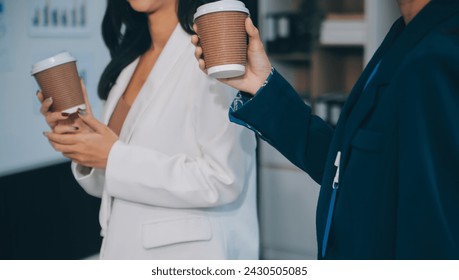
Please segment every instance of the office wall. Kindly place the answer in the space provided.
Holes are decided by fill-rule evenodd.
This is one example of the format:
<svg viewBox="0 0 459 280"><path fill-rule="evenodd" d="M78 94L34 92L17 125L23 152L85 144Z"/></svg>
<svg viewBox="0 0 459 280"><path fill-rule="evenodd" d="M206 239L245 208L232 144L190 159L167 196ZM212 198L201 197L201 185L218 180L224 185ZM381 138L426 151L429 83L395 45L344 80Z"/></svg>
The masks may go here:
<svg viewBox="0 0 459 280"><path fill-rule="evenodd" d="M41 133L48 128L43 118L39 113L39 103L35 96L38 86L34 79L30 76L31 64L65 50L77 58L77 65L86 83L90 100L96 115L100 115L101 104L97 97L96 90L98 79L109 59L109 55L102 41L100 27L106 4L105 0L92 1L88 0L0 0L0 176L11 174L62 162L64 159L52 149ZM38 20L43 21L43 9L47 2L50 8L60 10L69 10L67 21L71 21L70 12L76 2L78 10L84 5L84 28L42 28L36 26ZM58 18L62 18L62 12Z"/></svg>
<svg viewBox="0 0 459 280"><path fill-rule="evenodd" d="M100 200L85 193L73 178L68 161L52 149L42 133L49 129L39 111L39 103L35 95L38 85L30 74L31 64L65 50L70 52L76 58L80 74L85 81L91 103L96 116L100 116L102 105L97 96L96 89L100 74L110 58L102 40L100 28L106 4L106 0L0 0L0 225L0 259L78 259L87 257L99 251L101 241L98 215ZM49 28L43 27L45 5L48 4ZM75 27L64 27L63 22L71 24L74 19Z"/></svg>

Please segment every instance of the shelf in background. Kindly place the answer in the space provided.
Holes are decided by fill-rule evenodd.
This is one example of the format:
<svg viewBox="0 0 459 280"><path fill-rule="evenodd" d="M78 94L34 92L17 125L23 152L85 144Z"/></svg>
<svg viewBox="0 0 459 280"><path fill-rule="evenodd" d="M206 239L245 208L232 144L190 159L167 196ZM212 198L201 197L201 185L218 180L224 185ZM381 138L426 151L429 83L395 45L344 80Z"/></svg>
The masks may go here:
<svg viewBox="0 0 459 280"><path fill-rule="evenodd" d="M280 62L303 63L310 62L311 58L311 57L310 53L302 52L291 52L293 53L279 54L269 54L270 59Z"/></svg>
<svg viewBox="0 0 459 280"><path fill-rule="evenodd" d="M363 14L328 14L322 23L320 29L320 36L319 41L322 46L364 46L366 39L366 22Z"/></svg>

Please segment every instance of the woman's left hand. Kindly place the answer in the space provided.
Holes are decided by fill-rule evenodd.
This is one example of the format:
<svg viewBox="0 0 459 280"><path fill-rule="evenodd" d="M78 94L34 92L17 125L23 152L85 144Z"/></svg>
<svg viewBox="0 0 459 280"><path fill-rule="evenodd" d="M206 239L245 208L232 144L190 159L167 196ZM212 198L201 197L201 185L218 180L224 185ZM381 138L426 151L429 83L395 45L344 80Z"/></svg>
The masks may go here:
<svg viewBox="0 0 459 280"><path fill-rule="evenodd" d="M93 114L90 106L85 86L82 81L83 94L86 106L86 110L78 110L78 118L73 118L74 120L71 126L65 124L59 124L55 126L51 132L43 132L55 150L60 152L66 157L83 166L102 169L106 168L109 153L114 143L118 140L118 136L107 126L96 119Z"/></svg>
<svg viewBox="0 0 459 280"><path fill-rule="evenodd" d="M61 152L66 157L81 165L96 168L102 169L106 168L109 153L114 143L118 140L118 136L108 127L94 118L95 117L91 114L79 112L79 117L90 129L85 130L78 133L66 133L46 132L44 133L55 150Z"/></svg>

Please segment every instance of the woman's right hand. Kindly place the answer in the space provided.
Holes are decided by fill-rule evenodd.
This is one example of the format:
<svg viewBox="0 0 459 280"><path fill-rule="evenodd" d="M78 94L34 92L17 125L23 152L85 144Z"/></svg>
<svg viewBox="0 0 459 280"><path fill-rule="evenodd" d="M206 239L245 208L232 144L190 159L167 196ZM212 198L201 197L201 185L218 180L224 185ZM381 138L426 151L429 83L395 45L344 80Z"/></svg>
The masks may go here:
<svg viewBox="0 0 459 280"><path fill-rule="evenodd" d="M258 29L253 24L252 19L248 18L245 23L246 31L249 37L248 52L246 70L245 74L239 77L222 79L217 79L220 81L238 90L246 92L254 95L264 83L271 72L272 66L264 49L263 44L260 38ZM199 63L199 66L202 71L206 72L206 68L205 61L202 54L202 49L199 44L199 37L196 35L192 35L192 43L196 46L195 55ZM193 29L199 34L196 23Z"/></svg>

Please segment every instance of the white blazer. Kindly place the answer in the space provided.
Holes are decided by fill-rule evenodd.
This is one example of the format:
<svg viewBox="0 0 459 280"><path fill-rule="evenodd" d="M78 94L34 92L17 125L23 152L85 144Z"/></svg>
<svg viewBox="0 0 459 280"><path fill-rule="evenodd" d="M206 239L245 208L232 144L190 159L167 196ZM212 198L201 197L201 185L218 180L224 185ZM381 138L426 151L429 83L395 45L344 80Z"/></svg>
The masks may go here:
<svg viewBox="0 0 459 280"><path fill-rule="evenodd" d="M259 239L256 199L256 159L255 155L256 141L253 133L242 127L231 123L228 118L228 109L235 95L235 91L202 73L194 56L195 47L191 44L189 36L178 24L133 104L120 133L119 139L112 147L105 170L92 169L89 173L83 173L77 164L71 164L74 176L87 193L102 198L100 213L101 234L104 238L100 254L101 259L258 259ZM104 109L103 122L107 123L119 99L124 92L138 63L138 59L123 70L110 93Z"/></svg>

